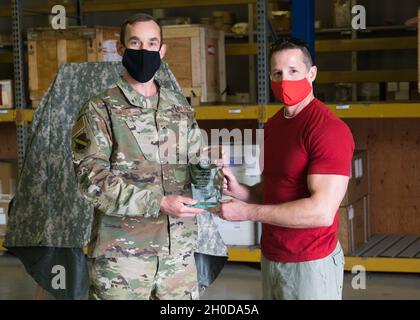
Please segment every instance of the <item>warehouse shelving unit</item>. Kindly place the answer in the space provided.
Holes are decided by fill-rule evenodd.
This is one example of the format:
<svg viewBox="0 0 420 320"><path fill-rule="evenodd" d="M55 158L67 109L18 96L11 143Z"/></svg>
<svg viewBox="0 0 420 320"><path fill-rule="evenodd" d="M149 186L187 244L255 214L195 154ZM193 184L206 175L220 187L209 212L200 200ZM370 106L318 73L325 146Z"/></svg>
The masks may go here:
<svg viewBox="0 0 420 320"><path fill-rule="evenodd" d="M405 243L404 239L410 238L410 236L398 235L383 235L387 240L382 243L383 247L375 247L371 257L368 250L361 256L347 256L345 270L351 271L354 266L363 266L367 271L390 272L411 272L420 273L420 249L416 240L412 243ZM409 128L402 129L401 125L411 120L417 120L420 116L420 103L356 103L352 102L344 104L330 104L329 108L342 119L353 121L354 125L359 119L363 125L358 128L360 134L360 128L366 129L370 124L380 130L385 126L379 121L391 118L393 123L398 123L398 128L408 134L413 127L413 121L409 122ZM352 39L338 40L316 40L316 52L339 52L352 51L353 59L356 52L365 51L407 49L417 49L417 37L408 36L400 37L383 37L364 39L354 37L354 30L330 30L317 31L321 33L338 32L350 32ZM417 69L389 70L369 70L357 71L353 62L351 71L331 72L320 72L317 79L317 83L349 82L353 83L364 82L417 81L418 73ZM229 247L229 256L231 261L260 262L261 254L258 246L251 247ZM240 54L242 49L247 54L255 54L257 49L253 46L238 45L226 48L227 54ZM260 121L265 122L275 114L281 107L280 105L261 106L262 119ZM364 32L370 32L394 30L407 30L403 25L395 27L372 27ZM393 144L395 140L400 141L398 134L390 135L387 131L387 143ZM405 251L410 251L409 259L398 254ZM374 237L365 244L369 247L374 245ZM388 123L386 129L396 130ZM414 186L412 185L406 184L406 190ZM355 95L353 90L353 100L356 100ZM393 255L389 255L389 251L393 251ZM379 135L375 131L372 135Z"/></svg>
<svg viewBox="0 0 420 320"><path fill-rule="evenodd" d="M22 22L22 2L17 0L11 0L12 18L12 30L13 52L14 85L14 104L17 111L21 111L27 107L25 95L26 89L24 71L24 52ZM17 121L16 124L17 129L18 165L19 171L23 164L27 138L27 132L28 126L25 124Z"/></svg>
<svg viewBox="0 0 420 320"><path fill-rule="evenodd" d="M126 11L148 9L160 9L173 8L209 6L247 4L255 4L258 0L165 0L161 1L147 0L127 0L123 2L118 2L111 0L92 0L83 3L82 10L86 13L107 12ZM32 5L28 10L28 14L33 14L33 12L41 11L43 12L51 10L51 5L43 3L45 4ZM0 16L10 16L11 11L9 6L0 6ZM67 13L74 13L78 10L72 3L64 4Z"/></svg>
<svg viewBox="0 0 420 320"><path fill-rule="evenodd" d="M265 12L264 1L256 0L218 0L206 1L202 0L190 1L177 0L169 1L162 1L158 4L154 1L130 1L123 4L112 1L99 1L93 0L83 5L83 12L115 11L125 10L195 6L207 6L233 4L245 4L252 5L257 4L257 43L226 44L226 55L255 55L259 58L260 70L258 82L258 104L244 105L240 104L230 105L199 106L195 108L197 120L254 120L264 123L276 113L282 106L278 104L268 104L268 82L266 73L267 67L267 32L264 20ZM327 105L338 116L343 119L420 119L420 103L353 103ZM327 52L364 51L417 48L417 37L377 37L365 39L319 40L315 41L316 53ZM417 81L417 70L369 70L371 71L319 72L318 83L347 82L358 82L359 78L363 78L363 82L388 81ZM349 271L356 265L363 265L367 271L394 272L411 272L420 273L420 259L409 258L353 257L347 256L345 269ZM229 261L254 262L260 262L261 252L258 246L250 247L229 247ZM8 110L0 114L0 122L15 122L19 125L24 125L31 122L33 110L18 108L14 110ZM350 29L325 29L316 31L320 33L347 32ZM370 28L372 32L384 30L388 28L394 30L403 30L405 27L387 27L383 28ZM0 16L6 16L10 11L6 8L0 8ZM10 61L11 56L0 55L0 61ZM75 8L68 6L68 12L74 12ZM46 10L45 6L40 6L36 10ZM300 0L307 4L309 0ZM0 250L3 242L0 238Z"/></svg>
<svg viewBox="0 0 420 320"><path fill-rule="evenodd" d="M353 38L349 39L319 40L316 41L316 53L322 53L352 52L352 70L344 71L334 71L326 72L321 71L318 76L317 83L323 84L342 83L353 83L352 101L357 101L356 83L377 82L417 81L417 69L371 70L357 70L357 54L361 52L365 52L383 50L392 50L417 49L417 37L409 36L397 37L393 36L379 37L375 33L387 31L398 31L404 33L411 28L400 26L396 27L370 27L365 30L357 31L350 31L350 29L326 29L317 31L318 35L335 34L347 34L351 33ZM359 38L364 34L369 34L374 36L367 38Z"/></svg>
<svg viewBox="0 0 420 320"><path fill-rule="evenodd" d="M29 119L32 119L32 114L30 110L26 110L25 88L25 84L23 68L24 62L24 54L22 32L22 12L21 1L11 0L10 13L12 17L12 43L2 44L9 48L9 47L13 48L13 53L6 52L0 55L0 63L12 63L14 76L13 82L14 86L14 105L15 109L0 109L0 122L13 122L16 124L17 136L17 148L18 166L21 168L24 156L27 134Z"/></svg>

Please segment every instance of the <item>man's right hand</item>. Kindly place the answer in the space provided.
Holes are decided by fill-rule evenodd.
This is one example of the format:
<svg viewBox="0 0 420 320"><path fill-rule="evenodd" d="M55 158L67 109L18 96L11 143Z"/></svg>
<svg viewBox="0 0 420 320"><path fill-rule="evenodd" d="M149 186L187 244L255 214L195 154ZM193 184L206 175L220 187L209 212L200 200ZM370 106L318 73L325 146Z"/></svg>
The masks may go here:
<svg viewBox="0 0 420 320"><path fill-rule="evenodd" d="M198 214L204 213L205 211L204 209L188 207L187 205L193 205L197 203L197 201L193 199L186 197L175 195L171 195L167 196L164 196L161 202L160 211L164 214L174 217L183 218L194 217Z"/></svg>
<svg viewBox="0 0 420 320"><path fill-rule="evenodd" d="M251 187L241 184L234 175L230 168L224 167L223 170L224 176L224 180L223 193L228 196L232 197L243 202L250 203L254 203L254 204L262 202L262 190L263 184L261 183L255 185Z"/></svg>
<svg viewBox="0 0 420 320"><path fill-rule="evenodd" d="M240 184L230 168L224 166L223 170L224 176L223 193L228 196L230 196L235 198L239 198L241 194L242 192L243 194L243 188L241 184Z"/></svg>

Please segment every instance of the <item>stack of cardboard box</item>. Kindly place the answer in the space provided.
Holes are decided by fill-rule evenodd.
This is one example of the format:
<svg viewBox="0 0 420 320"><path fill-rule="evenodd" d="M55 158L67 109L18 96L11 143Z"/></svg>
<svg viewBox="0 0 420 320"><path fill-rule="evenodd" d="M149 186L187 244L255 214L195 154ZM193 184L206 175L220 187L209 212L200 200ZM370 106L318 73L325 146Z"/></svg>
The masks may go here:
<svg viewBox="0 0 420 320"><path fill-rule="evenodd" d="M354 154L352 161L351 174L348 186L347 192L339 208L339 240L343 248L344 254L351 254L367 241L370 235L369 222L369 211L368 202L369 186L368 155L367 151L357 150Z"/></svg>
<svg viewBox="0 0 420 320"><path fill-rule="evenodd" d="M8 210L9 204L14 195L16 191L17 171L17 167L16 163L12 162L0 162L0 237L4 236L6 230Z"/></svg>

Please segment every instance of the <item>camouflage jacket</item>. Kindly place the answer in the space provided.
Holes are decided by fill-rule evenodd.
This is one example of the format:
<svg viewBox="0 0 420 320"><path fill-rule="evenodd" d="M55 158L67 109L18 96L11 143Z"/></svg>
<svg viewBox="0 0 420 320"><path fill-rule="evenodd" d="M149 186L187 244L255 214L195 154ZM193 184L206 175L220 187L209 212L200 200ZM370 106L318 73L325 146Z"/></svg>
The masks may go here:
<svg viewBox="0 0 420 320"><path fill-rule="evenodd" d="M195 250L197 245L197 228L196 219L188 218L173 218L159 212L162 196L173 194L191 197L190 182L187 163L200 147L202 138L191 108L183 95L161 86L158 96L146 98L138 93L121 77L116 84L87 102L81 110L77 121L73 128L72 140L73 160L81 194L95 207L89 256L93 257L138 256L164 255Z"/></svg>

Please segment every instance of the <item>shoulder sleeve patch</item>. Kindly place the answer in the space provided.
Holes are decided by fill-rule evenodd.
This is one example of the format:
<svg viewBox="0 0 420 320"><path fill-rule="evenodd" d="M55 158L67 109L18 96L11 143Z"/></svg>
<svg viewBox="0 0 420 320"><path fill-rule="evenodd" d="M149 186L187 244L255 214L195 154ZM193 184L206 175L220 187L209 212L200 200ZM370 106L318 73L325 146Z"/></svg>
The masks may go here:
<svg viewBox="0 0 420 320"><path fill-rule="evenodd" d="M77 121L73 128L72 133L72 138L73 150L77 152L82 152L88 148L90 144L90 141L86 133L86 120L84 116L81 116Z"/></svg>

